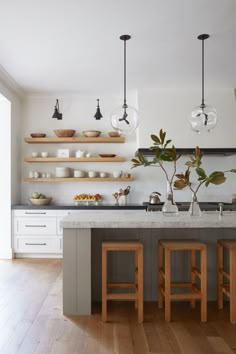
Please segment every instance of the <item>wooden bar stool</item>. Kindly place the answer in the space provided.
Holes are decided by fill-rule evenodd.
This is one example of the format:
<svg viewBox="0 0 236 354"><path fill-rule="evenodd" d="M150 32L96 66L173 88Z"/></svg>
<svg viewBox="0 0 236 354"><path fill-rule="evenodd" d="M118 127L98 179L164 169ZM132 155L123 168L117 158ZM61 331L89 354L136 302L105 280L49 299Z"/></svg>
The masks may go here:
<svg viewBox="0 0 236 354"><path fill-rule="evenodd" d="M230 302L230 323L236 323L236 240L217 240L217 273L218 279L217 283L218 287L218 309L223 309L223 293L229 298ZM229 253L229 273L224 270L224 247ZM224 278L226 278L228 282L224 282Z"/></svg>
<svg viewBox="0 0 236 354"><path fill-rule="evenodd" d="M191 300L191 307L194 308L197 299L201 299L201 322L207 322L207 245L196 240L159 240L158 245L158 302L159 308L163 308L163 300L165 300L165 321L171 321L171 299L184 300ZM171 282L171 251L183 251L185 250L191 252L191 282L183 282L179 283L175 282ZM187 288L191 291L187 293L171 293L171 288ZM201 260L200 271L196 268L196 251L200 251ZM200 282L200 289L196 283L196 278L199 278Z"/></svg>
<svg viewBox="0 0 236 354"><path fill-rule="evenodd" d="M143 322L143 244L138 241L103 241L102 244L102 321L107 322L107 300L135 300L135 306L138 310L138 322ZM135 278L133 283L114 283L107 282L107 253L111 251L111 252L120 251L135 251ZM109 293L108 291L109 287L111 289L119 288L134 289L134 293Z"/></svg>

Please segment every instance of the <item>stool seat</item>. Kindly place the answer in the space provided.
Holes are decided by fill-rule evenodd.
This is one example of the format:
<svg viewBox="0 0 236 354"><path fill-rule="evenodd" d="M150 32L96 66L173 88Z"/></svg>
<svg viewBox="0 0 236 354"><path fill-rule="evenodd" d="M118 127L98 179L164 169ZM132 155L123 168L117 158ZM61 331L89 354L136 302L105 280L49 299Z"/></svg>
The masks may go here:
<svg viewBox="0 0 236 354"><path fill-rule="evenodd" d="M200 242L197 240L184 240L180 239L176 240L166 239L168 240L160 240L160 242L164 248L170 248L172 251L177 250L200 250L206 247L206 246L204 243Z"/></svg>
<svg viewBox="0 0 236 354"><path fill-rule="evenodd" d="M204 323L207 319L207 248L206 244L196 240L180 240L182 239L175 240L166 239L158 241L158 300L159 308L163 308L163 300L165 300L165 321L171 321L171 300L175 299L182 300L190 300L192 308L194 308L197 299L201 300L201 319ZM190 273L191 277L191 282L171 282L171 251L191 251L191 269ZM171 293L171 288L187 288L191 291L187 293ZM200 272L196 266L196 252L200 252L201 258ZM200 289L196 282L197 277L200 281Z"/></svg>
<svg viewBox="0 0 236 354"><path fill-rule="evenodd" d="M133 241L127 240L128 241L118 240L115 241L109 240L102 242L102 319L105 323L107 320L107 300L135 300L135 306L138 310L138 320L140 323L143 322L143 244L136 240ZM134 273L135 277L134 282L129 283L113 282L107 282L107 252L114 252L116 251L131 251L135 252L135 266ZM132 289L135 291L132 293L108 293L108 289L114 289L116 288L120 289L124 288L128 289Z"/></svg>
<svg viewBox="0 0 236 354"><path fill-rule="evenodd" d="M230 301L230 323L236 323L236 240L234 239L231 240L227 239L217 240L217 276L218 298L218 309L223 309L223 294L228 297ZM224 249L228 250L229 256L229 273L224 268ZM223 281L225 277L226 281Z"/></svg>

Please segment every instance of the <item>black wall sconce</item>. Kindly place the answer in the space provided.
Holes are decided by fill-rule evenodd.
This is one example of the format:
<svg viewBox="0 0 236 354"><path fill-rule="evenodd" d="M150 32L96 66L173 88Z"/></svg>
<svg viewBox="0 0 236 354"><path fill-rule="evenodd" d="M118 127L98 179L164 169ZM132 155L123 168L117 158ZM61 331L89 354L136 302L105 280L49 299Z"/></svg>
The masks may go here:
<svg viewBox="0 0 236 354"><path fill-rule="evenodd" d="M95 114L94 117L96 120L99 120L103 117L101 113L99 103L99 99L97 99L97 109Z"/></svg>
<svg viewBox="0 0 236 354"><path fill-rule="evenodd" d="M62 120L62 113L60 113L59 105L59 101L60 100L56 99L56 103L54 111L52 118L55 118L59 120Z"/></svg>

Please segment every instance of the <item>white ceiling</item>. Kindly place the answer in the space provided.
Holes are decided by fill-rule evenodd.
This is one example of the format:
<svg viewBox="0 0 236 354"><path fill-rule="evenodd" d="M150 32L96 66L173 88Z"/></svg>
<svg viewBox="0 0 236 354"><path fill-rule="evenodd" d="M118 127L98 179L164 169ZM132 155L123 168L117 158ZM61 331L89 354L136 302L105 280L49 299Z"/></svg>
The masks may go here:
<svg viewBox="0 0 236 354"><path fill-rule="evenodd" d="M201 42L195 38L201 33L208 33L212 36L205 43L206 85L217 87L236 87L236 0L230 0L37 0L0 0L0 64L18 84L27 92L69 92L96 93L121 90L123 83L123 43L119 39L120 34L129 34L133 37L127 44L127 89L147 87L199 87L201 76Z"/></svg>

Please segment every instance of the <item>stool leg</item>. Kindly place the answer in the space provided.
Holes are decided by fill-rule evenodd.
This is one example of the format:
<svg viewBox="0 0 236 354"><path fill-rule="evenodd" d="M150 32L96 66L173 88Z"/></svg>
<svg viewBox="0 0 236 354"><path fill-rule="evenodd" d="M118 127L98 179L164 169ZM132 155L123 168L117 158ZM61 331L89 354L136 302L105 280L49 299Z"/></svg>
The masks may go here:
<svg viewBox="0 0 236 354"><path fill-rule="evenodd" d="M201 250L201 320L202 322L206 322L207 320L207 253L206 248L205 248Z"/></svg>
<svg viewBox="0 0 236 354"><path fill-rule="evenodd" d="M158 243L158 256L157 254L158 262L158 277L157 281L158 287L158 306L160 309L163 308L163 295L161 291L162 286L163 288L164 280L161 274L160 275L160 271L163 267L163 248L160 241Z"/></svg>
<svg viewBox="0 0 236 354"><path fill-rule="evenodd" d="M194 285L196 281L196 276L194 272L194 270L196 267L196 251L192 250L191 253L191 284ZM195 308L196 306L196 300L191 300L190 305L191 303L191 308Z"/></svg>
<svg viewBox="0 0 236 354"><path fill-rule="evenodd" d="M139 252L135 251L135 278L136 292L138 288L138 270L139 272L138 265L138 253ZM135 307L137 310L138 306L138 302L136 299L135 303Z"/></svg>
<svg viewBox="0 0 236 354"><path fill-rule="evenodd" d="M104 249L102 249L102 321L105 322L107 321L107 297L106 299L107 291L107 251Z"/></svg>
<svg viewBox="0 0 236 354"><path fill-rule="evenodd" d="M143 250L141 247L138 252L138 322L141 323L143 322Z"/></svg>
<svg viewBox="0 0 236 354"><path fill-rule="evenodd" d="M170 250L166 248L165 249L165 320L169 322L171 319L171 310L170 306L171 306L170 300L171 286L170 287L171 281L171 257Z"/></svg>
<svg viewBox="0 0 236 354"><path fill-rule="evenodd" d="M218 297L218 309L223 309L223 273L222 275L223 267L223 246L221 242L219 240L217 243L217 279Z"/></svg>
<svg viewBox="0 0 236 354"><path fill-rule="evenodd" d="M232 323L236 323L236 278L235 280L236 274L236 250L232 249L230 249L230 322Z"/></svg>

